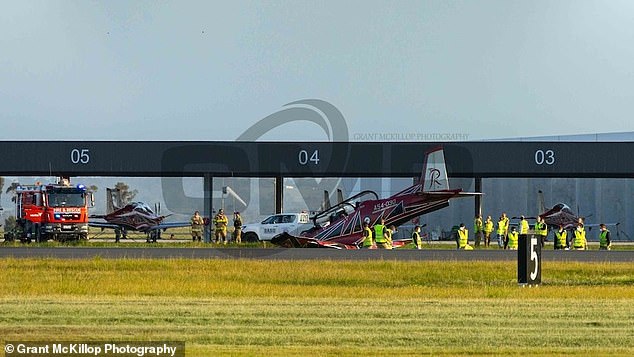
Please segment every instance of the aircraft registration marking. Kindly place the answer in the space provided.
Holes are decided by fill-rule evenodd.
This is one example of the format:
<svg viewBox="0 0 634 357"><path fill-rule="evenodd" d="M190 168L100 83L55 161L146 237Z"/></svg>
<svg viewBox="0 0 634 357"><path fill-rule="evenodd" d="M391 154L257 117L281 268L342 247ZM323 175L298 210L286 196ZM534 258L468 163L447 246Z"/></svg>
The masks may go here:
<svg viewBox="0 0 634 357"><path fill-rule="evenodd" d="M380 203L374 205L373 211L376 212L393 206L396 205L397 201L396 199L394 199Z"/></svg>

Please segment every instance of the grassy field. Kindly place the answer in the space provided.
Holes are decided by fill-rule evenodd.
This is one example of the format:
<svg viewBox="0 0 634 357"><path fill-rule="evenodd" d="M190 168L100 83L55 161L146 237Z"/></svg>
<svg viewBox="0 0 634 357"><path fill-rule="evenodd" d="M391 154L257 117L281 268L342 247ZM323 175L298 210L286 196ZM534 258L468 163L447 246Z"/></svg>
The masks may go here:
<svg viewBox="0 0 634 357"><path fill-rule="evenodd" d="M19 339L124 340L186 340L188 356L223 355L439 355L483 354L566 355L632 355L634 351L634 264L545 263L541 287L523 288L517 286L515 262L387 262L204 260L112 260L2 259L0 265L0 332L3 340Z"/></svg>

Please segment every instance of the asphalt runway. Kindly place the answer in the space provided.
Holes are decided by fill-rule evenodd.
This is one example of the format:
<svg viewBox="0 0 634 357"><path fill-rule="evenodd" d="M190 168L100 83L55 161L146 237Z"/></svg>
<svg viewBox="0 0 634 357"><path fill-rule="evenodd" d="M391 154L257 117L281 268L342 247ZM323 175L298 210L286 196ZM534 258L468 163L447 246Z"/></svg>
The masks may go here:
<svg viewBox="0 0 634 357"><path fill-rule="evenodd" d="M89 259L97 257L111 259L135 259L139 258L156 259L182 258L187 259L254 259L277 260L342 260L346 261L361 260L439 261L517 261L517 252L505 250L475 250L471 251L439 250L341 250L322 248L293 248L289 249L279 248L263 249L253 248L125 248L55 247L0 247L0 258L49 258L72 259ZM561 251L543 250L542 255L542 261L617 262L634 262L634 251Z"/></svg>

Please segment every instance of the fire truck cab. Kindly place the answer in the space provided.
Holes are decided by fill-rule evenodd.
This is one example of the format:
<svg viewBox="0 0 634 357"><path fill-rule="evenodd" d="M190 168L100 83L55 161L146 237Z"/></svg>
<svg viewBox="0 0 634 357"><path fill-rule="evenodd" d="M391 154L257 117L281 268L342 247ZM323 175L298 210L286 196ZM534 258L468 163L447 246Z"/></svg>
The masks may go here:
<svg viewBox="0 0 634 357"><path fill-rule="evenodd" d="M12 240L17 238L24 242L34 240L38 242L44 242L50 239L59 241L88 239L88 205L95 205L92 193L88 192L84 185L71 186L69 178L60 178L58 184L38 185L20 185L16 190L16 228L11 237L4 237Z"/></svg>

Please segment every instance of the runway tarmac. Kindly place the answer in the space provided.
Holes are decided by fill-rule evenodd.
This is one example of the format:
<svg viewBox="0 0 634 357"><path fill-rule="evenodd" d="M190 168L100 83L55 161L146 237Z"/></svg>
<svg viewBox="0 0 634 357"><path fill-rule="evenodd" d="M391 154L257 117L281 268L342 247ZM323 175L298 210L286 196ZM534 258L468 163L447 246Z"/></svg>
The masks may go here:
<svg viewBox="0 0 634 357"><path fill-rule="evenodd" d="M278 260L313 260L317 259L336 260L390 260L413 261L513 261L517 260L517 252L505 250L479 250L467 251L445 250L343 250L311 248L294 248L290 249L278 248L265 249L253 248L128 248L52 247L0 247L0 258L49 258L72 259L89 259L97 257L111 259L119 259L123 258L134 259L140 258L155 259L180 258L187 259L255 259ZM542 254L542 261L617 262L634 262L634 251L560 251L544 250Z"/></svg>

